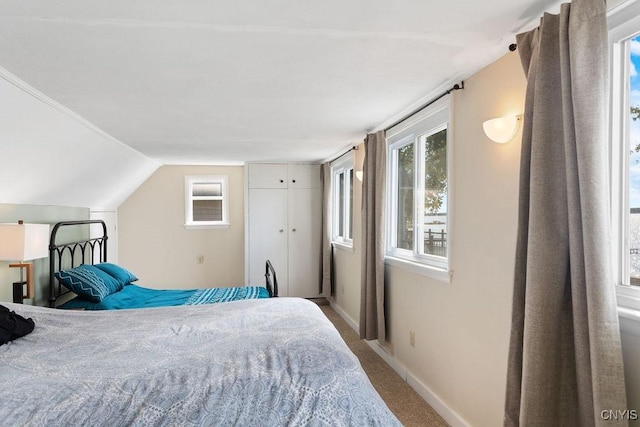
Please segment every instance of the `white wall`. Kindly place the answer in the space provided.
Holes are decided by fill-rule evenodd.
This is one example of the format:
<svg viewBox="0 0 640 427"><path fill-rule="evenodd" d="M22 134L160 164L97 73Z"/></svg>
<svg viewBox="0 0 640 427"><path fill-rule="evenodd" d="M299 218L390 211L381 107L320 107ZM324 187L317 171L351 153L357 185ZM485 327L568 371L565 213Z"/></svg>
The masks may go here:
<svg viewBox="0 0 640 427"><path fill-rule="evenodd" d="M2 203L100 208L115 208L160 165L111 137L81 117L34 89L0 67L0 184L0 199Z"/></svg>
<svg viewBox="0 0 640 427"><path fill-rule="evenodd" d="M118 209L119 264L129 269L138 276L140 285L145 287L187 289L220 286L235 286L244 284L244 178L243 166L162 166L130 196ZM228 175L231 226L226 229L185 229L184 202L184 179L185 175ZM198 264L197 258L204 255L204 264Z"/></svg>
<svg viewBox="0 0 640 427"><path fill-rule="evenodd" d="M466 80L464 90L455 92L453 100L454 124L451 221L453 228L450 245L450 258L453 277L449 285L393 267L386 268L389 347L388 361L454 425L494 426L502 424L505 393L516 235L520 147L521 134L517 135L510 143L502 145L490 142L483 133L482 122L490 118L523 112L526 81L517 53L510 53ZM336 251L337 295L335 302L338 310L357 324L359 320L360 285L358 237L354 254ZM640 336L622 333L631 410L640 408ZM415 348L409 345L409 331L415 331ZM361 219L356 215L355 222L356 231L361 227ZM360 183L356 182L356 194L360 194Z"/></svg>

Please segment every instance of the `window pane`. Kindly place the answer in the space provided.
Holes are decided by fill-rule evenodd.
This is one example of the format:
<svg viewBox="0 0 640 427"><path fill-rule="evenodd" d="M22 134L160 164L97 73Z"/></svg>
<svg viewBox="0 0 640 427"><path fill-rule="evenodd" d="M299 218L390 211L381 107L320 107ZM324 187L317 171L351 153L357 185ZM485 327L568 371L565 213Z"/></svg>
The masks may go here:
<svg viewBox="0 0 640 427"><path fill-rule="evenodd" d="M629 188L629 205L630 209L629 224L629 248L630 250L629 259L630 285L640 285L640 77L636 76L637 70L640 70L640 51L636 48L640 46L640 36L631 39L630 73L630 93L628 94L631 107L631 116L629 134L630 141Z"/></svg>
<svg viewBox="0 0 640 427"><path fill-rule="evenodd" d="M347 239L353 239L353 235L352 231L353 227L353 179L354 173L353 168L349 170L348 185L349 197L348 206L348 210L349 217L348 219L349 223Z"/></svg>
<svg viewBox="0 0 640 427"><path fill-rule="evenodd" d="M199 222L222 221L222 200L193 200L193 222Z"/></svg>
<svg viewBox="0 0 640 427"><path fill-rule="evenodd" d="M338 236L344 237L344 205L345 201L344 180L344 173L340 173L338 176L338 232Z"/></svg>
<svg viewBox="0 0 640 427"><path fill-rule="evenodd" d="M413 250L414 246L414 236L413 232L414 228L414 145L410 144L397 150L397 187L397 206L398 212L396 229L397 235L396 247L403 249Z"/></svg>
<svg viewBox="0 0 640 427"><path fill-rule="evenodd" d="M194 197L201 196L222 196L222 187L221 183L193 183L192 188L192 194Z"/></svg>
<svg viewBox="0 0 640 427"><path fill-rule="evenodd" d="M447 257L447 249L446 223L447 215L447 150L446 129L431 135L423 137L425 151L424 166L425 175L424 186L424 233L423 237L424 243L423 249L425 254Z"/></svg>

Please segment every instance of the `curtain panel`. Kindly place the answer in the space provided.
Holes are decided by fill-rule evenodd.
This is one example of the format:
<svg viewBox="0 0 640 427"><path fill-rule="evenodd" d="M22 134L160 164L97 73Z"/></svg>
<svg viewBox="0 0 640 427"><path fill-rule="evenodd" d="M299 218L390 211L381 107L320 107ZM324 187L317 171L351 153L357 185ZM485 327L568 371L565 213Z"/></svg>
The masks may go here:
<svg viewBox="0 0 640 427"><path fill-rule="evenodd" d="M334 296L334 290L332 285L333 279L332 259L331 254L332 250L331 246L332 234L332 217L331 213L332 205L331 201L332 183L331 164L327 162L322 165L321 174L322 172L323 196L322 242L321 260L322 270L322 275L320 287L320 294Z"/></svg>
<svg viewBox="0 0 640 427"><path fill-rule="evenodd" d="M606 10L604 0L576 0L571 4L563 4L559 15L545 14L538 28L517 36L517 45L527 80L520 177L519 216L504 425L554 425L561 426L626 425L626 421L605 420L600 411L627 409L615 292L611 268L607 120L608 90L608 68Z"/></svg>
<svg viewBox="0 0 640 427"><path fill-rule="evenodd" d="M386 140L384 131L380 131L374 134L368 134L365 140L365 156L363 168L362 199L362 239L361 276L361 298L359 331L361 339L386 341L385 313L384 308L384 265L385 243L386 171Z"/></svg>

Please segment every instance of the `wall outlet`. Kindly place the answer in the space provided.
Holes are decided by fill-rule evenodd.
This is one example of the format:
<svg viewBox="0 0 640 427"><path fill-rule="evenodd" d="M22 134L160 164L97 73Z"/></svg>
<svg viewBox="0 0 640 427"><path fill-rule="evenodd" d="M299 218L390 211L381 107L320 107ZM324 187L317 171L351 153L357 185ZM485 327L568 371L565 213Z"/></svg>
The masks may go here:
<svg viewBox="0 0 640 427"><path fill-rule="evenodd" d="M415 333L414 331L410 331L409 334L409 342L412 347L415 347Z"/></svg>
<svg viewBox="0 0 640 427"><path fill-rule="evenodd" d="M204 257L203 255L199 255L197 258L197 263L200 264L204 264Z"/></svg>

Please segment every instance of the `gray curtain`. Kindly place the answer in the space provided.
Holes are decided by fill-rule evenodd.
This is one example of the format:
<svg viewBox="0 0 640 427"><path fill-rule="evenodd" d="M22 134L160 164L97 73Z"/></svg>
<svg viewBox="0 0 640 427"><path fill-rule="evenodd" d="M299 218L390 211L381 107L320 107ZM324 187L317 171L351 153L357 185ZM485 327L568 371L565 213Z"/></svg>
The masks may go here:
<svg viewBox="0 0 640 427"><path fill-rule="evenodd" d="M374 134L368 134L365 140L365 156L363 170L362 197L362 247L361 270L361 298L359 331L361 339L372 340L377 339L382 341L386 339L384 304L384 264L385 242L385 220L386 156L386 144L384 131L380 131Z"/></svg>
<svg viewBox="0 0 640 427"><path fill-rule="evenodd" d="M327 162L322 165L323 200L322 241L321 261L322 269L322 276L320 288L320 293L326 296L328 293L332 295L333 290L331 286L332 277L331 260L331 243L332 235L331 212L331 201L332 183L331 164Z"/></svg>
<svg viewBox="0 0 640 427"><path fill-rule="evenodd" d="M539 28L517 36L517 46L528 82L526 96L521 160L519 214L511 335L505 408L505 425L567 426L622 425L625 421L607 421L600 416L602 410L627 410L615 292L611 270L608 171L607 113L608 83L606 10L604 0L576 0L571 4L562 4L560 15L545 14Z"/></svg>

